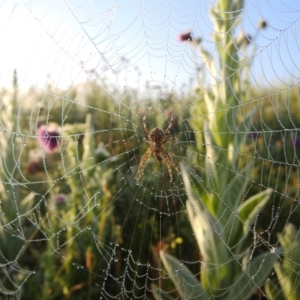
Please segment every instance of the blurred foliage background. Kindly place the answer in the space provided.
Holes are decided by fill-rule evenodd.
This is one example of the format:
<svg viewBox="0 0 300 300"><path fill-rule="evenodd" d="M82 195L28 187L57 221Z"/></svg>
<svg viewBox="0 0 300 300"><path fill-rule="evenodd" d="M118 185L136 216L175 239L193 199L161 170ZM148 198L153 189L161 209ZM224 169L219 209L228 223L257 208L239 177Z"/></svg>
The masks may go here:
<svg viewBox="0 0 300 300"><path fill-rule="evenodd" d="M182 260L198 262L201 257L188 219L185 214L175 213L185 209L185 192L183 188L177 195L164 193L160 200L154 192L153 199L144 199L143 190L130 179L134 174L133 165L137 166L145 148L130 130L139 132L143 137L141 119L143 112L136 116L131 115L137 102L128 93L124 94L122 103L117 103L101 86L92 81L86 84L84 95L80 95L83 105L78 105L73 101L79 97L75 85L68 90L54 90L50 85L46 91L30 90L20 93L17 86L17 73L14 73L14 89L2 89L2 99L9 96L11 131L2 136L6 152L2 151L1 220L0 236L2 281L8 295L19 292L26 297L32 296L36 299L92 299L105 291L112 294L120 288L119 280L125 272L136 281L135 285L129 280L122 283L131 294L142 297L145 293L151 299L150 284L158 281L160 271L147 268L147 264L160 267L158 251L162 249L175 256L179 250ZM258 95L255 88L251 88L252 97L263 99L253 118L252 129L241 152L240 164L246 164L249 155L254 159L251 175L252 184L248 193L254 195L263 187L273 187L274 192L265 209L260 211L256 223L256 232L271 245L277 245L277 233L282 232L288 222L297 224L299 217L299 181L298 162L300 142L294 128L300 128L300 120L297 113L299 89L290 89L288 102L282 92L277 95L276 108L274 108L274 97L269 101L273 91ZM200 176L203 172L204 154L197 154L197 143L194 137L204 132L201 127L194 128L190 123L191 117L186 109L198 96L199 90L191 90L182 101L177 101L177 110L185 113L176 115L176 121L172 130L178 146L174 148L175 157L186 158ZM56 135L59 139L58 148L53 153L41 155L36 133L39 125L53 123L64 128ZM166 112L163 128L168 125L168 99L152 99L148 103L155 102L154 108L163 107ZM35 100L33 107L22 107L22 114L15 115L24 96ZM161 216L157 213L165 210L166 198L173 200L173 215ZM170 224L177 223L181 230L180 237L170 230ZM151 125L162 121L156 119L157 114L153 113L146 119ZM189 266L192 273L199 274L199 262ZM9 110L4 110L1 117L2 123L7 119ZM142 209L144 200L147 207L151 201L152 210ZM18 131L17 127L22 128L22 135L11 134ZM133 199L143 199L131 205ZM146 281L148 276L155 279ZM146 178L150 181L156 178ZM171 99L178 96L173 94Z"/></svg>
<svg viewBox="0 0 300 300"><path fill-rule="evenodd" d="M240 53L252 47L246 34L238 41L229 32L234 30L234 18L238 18L244 2L219 0L220 9L212 12L216 28L213 36L219 56L219 65L214 63L214 57L201 46L201 37L193 39L190 32L181 35L178 41L190 43L206 61L207 72L216 82L215 89L206 89L202 86L183 91L179 88L168 93L152 93L156 87L146 85L142 98L137 90L128 87L124 89L90 72L87 82L60 90L51 78L43 91L33 87L26 90L19 89L17 69L12 75L12 87L3 87L0 92L0 198L0 295L7 298L32 299L181 299L183 294L182 283L191 281L191 292L198 296L203 288L196 289L200 276L202 286L208 285L213 290L212 282L202 277L212 271L223 270L224 282L229 299L251 282L247 299L299 299L298 270L299 256L295 250L299 243L299 171L300 139L298 135L300 120L298 115L299 99L299 86L288 89L258 90L255 84L248 81L251 62L246 65ZM255 240L242 254L226 258L225 263L204 270L204 246L200 245L187 203L196 191L200 205L206 194L212 197L210 216L217 218L215 223L210 219L209 228L213 237L220 233L214 228L223 222L227 203L217 202L219 195L240 175L244 176L249 184L241 199L232 199L240 207L253 197L267 189L268 199L249 223ZM153 160L149 161L140 186L133 180L141 158L148 146L144 141L142 118L146 115L147 128L159 127L165 131L173 114L174 120L171 132L172 137L164 147L171 152L174 163L188 166L192 171L189 184L181 178L182 174L176 174L174 188L170 184L166 168ZM255 268L244 271L241 257L248 257L246 264L257 259L256 268L262 265L262 254L268 250L278 261L269 261L274 273L265 272L268 279L263 291L252 278ZM216 174L219 180L210 179L208 159L229 176L222 178L222 172ZM231 255L230 232L228 240L221 242L222 247L213 250ZM241 129L250 110L249 126L242 131L229 131L236 126ZM182 265L184 273L172 279L170 272ZM226 272L232 265L237 277L230 279ZM219 298L225 289L217 287L218 276L214 276ZM227 291L229 279L235 281L233 291ZM222 191L215 190L213 183L224 183ZM233 132L243 137L234 145ZM199 72L198 84L206 75L204 69ZM228 18L226 11L233 13L233 18ZM226 37L222 45L222 35L225 31ZM223 77L218 83L216 73ZM216 214L215 207L224 209ZM264 22L259 30L268 25ZM231 211L230 219L236 215ZM239 188L233 186L234 193ZM216 72L218 66L222 72Z"/></svg>

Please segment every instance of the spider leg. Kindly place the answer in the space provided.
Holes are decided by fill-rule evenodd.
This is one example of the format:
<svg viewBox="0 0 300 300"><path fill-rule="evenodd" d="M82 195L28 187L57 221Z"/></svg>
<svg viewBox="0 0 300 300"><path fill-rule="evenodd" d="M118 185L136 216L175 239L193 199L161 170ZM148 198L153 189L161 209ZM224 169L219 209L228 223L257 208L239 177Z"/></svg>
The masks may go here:
<svg viewBox="0 0 300 300"><path fill-rule="evenodd" d="M170 177L170 182L174 181L173 180L172 171L172 166L179 174L180 172L180 171L177 166L173 163L167 151L163 148L162 147L161 153L164 158L165 159L168 170Z"/></svg>
<svg viewBox="0 0 300 300"><path fill-rule="evenodd" d="M163 144L167 142L172 136L170 136L171 130L173 125L173 121L174 119L172 114L171 117L171 118L168 126L164 133L164 137L161 143Z"/></svg>
<svg viewBox="0 0 300 300"><path fill-rule="evenodd" d="M143 138L143 141L151 145L151 144L150 140L146 139L148 138Z"/></svg>
<svg viewBox="0 0 300 300"><path fill-rule="evenodd" d="M173 115L172 113L169 124L167 128L164 133L164 136L168 136L169 135L173 125L173 119L174 121Z"/></svg>
<svg viewBox="0 0 300 300"><path fill-rule="evenodd" d="M147 128L146 119L146 113L143 118L143 128L146 135L147 137L149 134L149 132Z"/></svg>
<svg viewBox="0 0 300 300"><path fill-rule="evenodd" d="M151 148L149 148L144 154L141 159L139 167L137 173L135 177L137 183L138 183L143 173L145 166L146 162L147 162L152 152Z"/></svg>

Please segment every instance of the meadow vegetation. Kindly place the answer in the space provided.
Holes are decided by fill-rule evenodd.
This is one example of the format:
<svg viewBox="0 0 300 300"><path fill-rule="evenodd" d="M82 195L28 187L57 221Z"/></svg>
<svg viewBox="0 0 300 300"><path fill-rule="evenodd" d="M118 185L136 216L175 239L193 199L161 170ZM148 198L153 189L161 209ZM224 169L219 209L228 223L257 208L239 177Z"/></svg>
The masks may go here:
<svg viewBox="0 0 300 300"><path fill-rule="evenodd" d="M247 80L246 74L252 66L246 64L239 54L242 47L249 48L249 43L235 42L232 35L223 40L222 33L233 29L244 2L218 0L219 10L212 11L215 21L214 40L218 54L218 63L201 45L201 39L192 40L191 34L185 34L180 41L192 43L206 63L206 76L223 75L212 91L199 87L182 93L178 91L159 97L154 97L150 86L142 97L147 106L141 107L138 91L120 88L91 80L60 91L51 83L43 90L33 88L21 91L18 86L18 74L14 72L12 86L1 89L0 174L0 268L1 279L0 294L39 299L95 299L96 295L109 298L123 288L131 297L157 299L189 298L206 299L262 299L265 295L270 299L299 299L300 292L298 284L300 259L294 249L299 243L298 232L295 228L300 216L299 199L299 171L300 139L297 134L300 123L298 115L299 87L258 91L255 85ZM176 117L171 133L177 138L173 156L180 159L181 175L176 177L177 193L165 188L151 172L147 172L147 182L156 186L157 192L145 197L145 190L134 182L135 171L146 148L142 143L143 133L141 118L151 109L147 116L147 122L166 129L171 113ZM177 224L181 235L170 230L170 224ZM172 280L162 279L160 265ZM168 209L166 200L172 202L171 212L160 214ZM234 14L230 17L222 15L225 11ZM195 263L183 266L182 261ZM176 268L177 276L171 276Z"/></svg>

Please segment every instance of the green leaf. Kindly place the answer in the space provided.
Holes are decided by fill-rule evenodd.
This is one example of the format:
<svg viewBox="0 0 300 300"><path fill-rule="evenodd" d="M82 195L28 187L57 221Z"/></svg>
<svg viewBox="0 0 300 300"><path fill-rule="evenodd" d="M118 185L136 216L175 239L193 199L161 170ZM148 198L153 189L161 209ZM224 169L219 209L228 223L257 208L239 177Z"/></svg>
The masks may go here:
<svg viewBox="0 0 300 300"><path fill-rule="evenodd" d="M285 296L285 299L290 300L298 300L299 298L299 294L297 297L297 286L299 286L299 279L296 281L293 280L292 272L290 270L286 270L281 266L279 264L275 264L274 268L278 278L282 291Z"/></svg>
<svg viewBox="0 0 300 300"><path fill-rule="evenodd" d="M300 235L296 228L292 223L288 223L285 228L284 230L284 234L278 234L278 238L285 252L286 251L290 251L294 246L295 248L295 243L300 243ZM300 261L300 255L298 257L297 255L297 260ZM300 254L298 250L298 252L295 254Z"/></svg>
<svg viewBox="0 0 300 300"><path fill-rule="evenodd" d="M265 287L265 292L268 298L268 299L273 300L286 300L286 299L280 288L276 285L270 280L266 282Z"/></svg>
<svg viewBox="0 0 300 300"><path fill-rule="evenodd" d="M211 287L216 289L220 289L227 286L231 283L233 274L235 274L237 262L235 260L231 260L231 255L226 244L222 233L224 230L221 225L208 211L204 209L200 212L193 204L192 200L188 200L186 204L190 221L203 258L201 273L202 286L205 288Z"/></svg>
<svg viewBox="0 0 300 300"><path fill-rule="evenodd" d="M208 198L210 194L206 194L205 191L201 191L201 199L199 194L200 194L201 185L198 178L191 172L189 174L184 166L181 166L182 173L187 195L189 199L186 204L189 217L195 236L203 258L202 269L201 274L202 284L204 288L209 286L218 289L225 287L232 282L232 278L236 273L238 269L238 262L235 260L231 260L232 255L229 251L224 236L224 228L220 222L217 222L217 220L211 212L214 211L213 205L216 205L217 197ZM193 186L191 183L192 180Z"/></svg>
<svg viewBox="0 0 300 300"><path fill-rule="evenodd" d="M222 215L224 220L223 223L228 223L228 219L234 217L233 212L237 210L238 205L242 202L245 191L249 183L247 179L247 174L249 169L251 166L250 164L240 172L237 172L233 178L225 189L221 194L221 200L222 198L221 204L219 207L218 215Z"/></svg>
<svg viewBox="0 0 300 300"><path fill-rule="evenodd" d="M218 160L219 155L219 151L217 151L217 147L216 143L219 141L215 141L213 134L210 130L211 130L208 126L208 125L205 121L204 126L204 136L206 147L205 169L206 183L208 186L210 191L215 189L219 190L220 180L219 175L216 168L216 163ZM218 142L221 143L221 141Z"/></svg>
<svg viewBox="0 0 300 300"><path fill-rule="evenodd" d="M200 55L207 69L212 81L212 84L217 86L218 82L217 81L217 77L218 71L216 67L216 62L211 53L205 50L201 47L199 50ZM211 98L209 96L206 101L206 104L209 111L214 111L214 104Z"/></svg>
<svg viewBox="0 0 300 300"><path fill-rule="evenodd" d="M278 238L283 249L283 262L281 265L277 264L274 266L282 291L287 299L292 300L296 300L300 299L300 261L300 255L299 251L300 247L300 237L299 233L294 225L290 223L288 223L285 228L284 234L278 234Z"/></svg>
<svg viewBox="0 0 300 300"><path fill-rule="evenodd" d="M188 170L187 167L180 163L180 167L185 187L186 192L189 199L191 199L198 209L202 211L202 210L207 209L212 213L214 213L216 209L215 208L216 204L213 200L211 196L210 198L211 193L209 193L202 179L196 174L195 174L193 170Z"/></svg>
<svg viewBox="0 0 300 300"><path fill-rule="evenodd" d="M34 204L35 193L33 192L32 192L27 195L27 196L23 198L19 206L19 211L20 215L27 214L31 211L32 207Z"/></svg>
<svg viewBox="0 0 300 300"><path fill-rule="evenodd" d="M252 120L253 117L257 110L256 107L249 112L241 122L237 128L237 132L235 133L234 144L234 153L238 153L239 154L241 149L242 144L245 144L245 140L247 137L250 131ZM240 158L240 155L235 155L234 154L233 161L233 166L234 168L236 164L238 159Z"/></svg>
<svg viewBox="0 0 300 300"><path fill-rule="evenodd" d="M234 252L238 254L245 251L247 246L246 242L251 231L251 226L252 226L259 211L261 209L265 206L271 195L272 191L271 189L267 189L259 193L246 200L238 209L236 213L231 215L229 224L228 228L232 229L231 232L231 237L229 242L231 247L238 246L234 248Z"/></svg>
<svg viewBox="0 0 300 300"><path fill-rule="evenodd" d="M244 235L245 234L249 231L249 229L253 224L255 220L257 214L259 210L263 208L266 204L270 197L273 190L269 188L255 195L248 199L240 206L238 210L238 214L244 225L243 228Z"/></svg>
<svg viewBox="0 0 300 300"><path fill-rule="evenodd" d="M253 259L246 268L246 270L241 272L240 276L236 279L234 284L230 288L229 294L227 295L226 300L244 300L249 299L254 291L261 288L271 272L273 268L274 263L277 261L277 257L276 253L263 253Z"/></svg>
<svg viewBox="0 0 300 300"><path fill-rule="evenodd" d="M229 259L227 246L224 243L221 232L222 232L222 228L218 224L213 216L209 214L209 212L204 210L200 212L196 209L191 200L187 200L186 205L192 228L198 243L204 261L211 262L216 264L220 264L225 262Z"/></svg>
<svg viewBox="0 0 300 300"><path fill-rule="evenodd" d="M209 298L206 292L202 287L200 283L186 266L174 257L160 250L160 256L165 268L171 279L181 295L182 299L189 299L206 300Z"/></svg>

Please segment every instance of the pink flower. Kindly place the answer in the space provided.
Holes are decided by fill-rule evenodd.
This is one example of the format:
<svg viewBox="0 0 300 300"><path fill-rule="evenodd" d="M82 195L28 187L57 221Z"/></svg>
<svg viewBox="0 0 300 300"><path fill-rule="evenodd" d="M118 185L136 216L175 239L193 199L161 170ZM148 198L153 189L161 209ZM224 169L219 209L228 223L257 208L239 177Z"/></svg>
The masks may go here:
<svg viewBox="0 0 300 300"><path fill-rule="evenodd" d="M43 166L39 163L41 162L35 161L34 160L29 162L26 168L27 169L27 173L33 175L39 172L43 171Z"/></svg>
<svg viewBox="0 0 300 300"><path fill-rule="evenodd" d="M54 200L56 204L61 204L66 202L68 198L67 197L65 194L57 194L56 196L55 194Z"/></svg>
<svg viewBox="0 0 300 300"><path fill-rule="evenodd" d="M39 150L35 149L31 149L29 152L28 158L28 162L26 168L28 174L34 175L40 172L44 172L43 157L42 153L39 148Z"/></svg>
<svg viewBox="0 0 300 300"><path fill-rule="evenodd" d="M191 30L187 30L183 32L178 36L178 40L182 42L187 41L193 41L193 39L191 35Z"/></svg>
<svg viewBox="0 0 300 300"><path fill-rule="evenodd" d="M27 170L28 174L35 175L37 173L42 172L44 171L42 163L38 161L34 160L32 161L30 161L27 166Z"/></svg>
<svg viewBox="0 0 300 300"><path fill-rule="evenodd" d="M39 143L44 150L45 151L49 153L51 153L55 151L58 146L59 136L60 138L59 132L56 126L54 125L47 127L44 125L43 125L39 127L38 132L38 139Z"/></svg>

